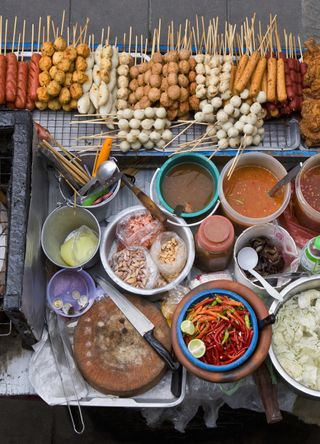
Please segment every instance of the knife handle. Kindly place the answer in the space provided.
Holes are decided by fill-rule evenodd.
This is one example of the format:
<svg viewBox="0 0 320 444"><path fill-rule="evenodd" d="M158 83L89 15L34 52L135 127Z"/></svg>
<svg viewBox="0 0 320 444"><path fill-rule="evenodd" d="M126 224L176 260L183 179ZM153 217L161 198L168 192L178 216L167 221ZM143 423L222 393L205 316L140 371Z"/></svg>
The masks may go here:
<svg viewBox="0 0 320 444"><path fill-rule="evenodd" d="M173 359L171 355L161 343L154 337L153 332L152 330L144 334L144 338L149 344L158 354L167 364L172 371L176 371L179 368L180 364Z"/></svg>

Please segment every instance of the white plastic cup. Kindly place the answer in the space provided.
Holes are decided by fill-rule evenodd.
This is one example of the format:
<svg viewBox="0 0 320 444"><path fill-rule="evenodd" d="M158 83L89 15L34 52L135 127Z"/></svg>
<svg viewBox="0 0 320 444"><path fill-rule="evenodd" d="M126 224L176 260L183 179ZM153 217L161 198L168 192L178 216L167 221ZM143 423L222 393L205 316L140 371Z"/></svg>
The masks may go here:
<svg viewBox="0 0 320 444"><path fill-rule="evenodd" d="M270 215L260 218L254 218L243 216L233 209L227 201L223 189L223 182L233 162L232 158L224 167L221 173L219 183L219 196L224 214L227 216L236 227L238 232L244 229L244 228L260 224L271 222L278 218L284 211L289 203L291 195L291 189L290 184L284 185L284 197L283 202L279 209ZM262 167L268 170L279 180L283 178L288 173L280 162L270 155L262 153L247 153L240 156L237 166L237 168L248 166L257 166Z"/></svg>
<svg viewBox="0 0 320 444"><path fill-rule="evenodd" d="M237 260L238 253L242 248L247 247L252 239L258 237L263 236L272 240L277 244L284 244L287 256L292 256L293 260L290 264L286 266L284 271L297 271L299 264L297 247L293 239L285 229L275 224L268 223L266 224L257 225L250 227L243 231L236 241L234 248L233 258L234 260L234 272L236 281L244 285L245 285L256 293L267 296L268 294L264 288L262 287L260 283L254 283L248 278L243 270L239 266ZM274 288L280 290L292 280L289 278L282 278Z"/></svg>

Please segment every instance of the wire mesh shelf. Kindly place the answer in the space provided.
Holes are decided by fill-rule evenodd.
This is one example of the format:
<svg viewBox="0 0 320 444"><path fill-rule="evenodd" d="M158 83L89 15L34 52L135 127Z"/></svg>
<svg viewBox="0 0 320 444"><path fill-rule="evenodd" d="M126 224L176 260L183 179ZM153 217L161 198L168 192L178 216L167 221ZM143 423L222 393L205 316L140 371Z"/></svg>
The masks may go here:
<svg viewBox="0 0 320 444"><path fill-rule="evenodd" d="M102 145L103 139L107 136L96 137L100 134L109 131L106 125L98 122L94 123L79 123L82 121L87 121L91 118L80 116L75 117L75 113L60 111L33 111L34 120L49 130L52 135L64 146L75 151L94 149ZM264 126L265 130L264 140L261 145L248 148L260 151L285 151L298 149L300 145L300 136L298 123L296 119L281 119L266 121ZM182 134L174 140L172 144L165 148L164 153L168 153L175 152L181 144L194 141L205 133L206 125L193 124ZM214 151L216 148L214 143L207 143L204 145L200 145L195 149L198 151ZM172 127L174 136L178 135L184 128L190 124L186 123L185 126ZM113 146L113 153L121 152L118 146ZM116 136L117 131L108 133L112 136ZM145 150L138 151L146 154ZM232 149L225 149L226 153ZM94 135L96 138L87 138ZM157 151L164 151L158 148ZM153 152L149 150L150 155Z"/></svg>

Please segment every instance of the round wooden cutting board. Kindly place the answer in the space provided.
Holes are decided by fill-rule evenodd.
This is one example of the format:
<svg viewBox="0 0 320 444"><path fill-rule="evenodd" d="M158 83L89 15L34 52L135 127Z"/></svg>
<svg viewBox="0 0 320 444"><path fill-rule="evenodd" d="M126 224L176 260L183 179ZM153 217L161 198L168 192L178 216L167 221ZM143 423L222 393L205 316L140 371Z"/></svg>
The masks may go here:
<svg viewBox="0 0 320 444"><path fill-rule="evenodd" d="M91 386L104 393L120 396L133 396L146 391L157 384L166 371L166 364L139 334L109 297L94 304L90 310L79 319L74 336L74 353L77 364L84 377ZM128 298L155 326L154 335L167 349L171 350L170 330L165 319L156 305L137 296L128 296Z"/></svg>

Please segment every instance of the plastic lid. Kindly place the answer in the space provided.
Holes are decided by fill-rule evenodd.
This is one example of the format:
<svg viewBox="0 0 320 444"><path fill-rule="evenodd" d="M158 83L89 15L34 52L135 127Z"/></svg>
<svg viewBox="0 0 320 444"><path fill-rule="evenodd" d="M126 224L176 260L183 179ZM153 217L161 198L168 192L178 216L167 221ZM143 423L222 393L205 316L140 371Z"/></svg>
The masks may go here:
<svg viewBox="0 0 320 444"><path fill-rule="evenodd" d="M316 249L320 250L320 236L317 236L314 241L314 246Z"/></svg>
<svg viewBox="0 0 320 444"><path fill-rule="evenodd" d="M199 228L197 235L197 240L200 246L204 249L210 252L214 252L219 253L224 251L228 249L233 245L234 239L234 228L231 222L226 218L222 216L211 216L202 222Z"/></svg>

